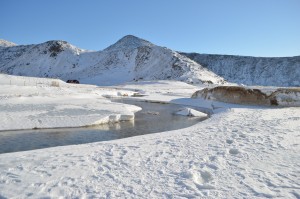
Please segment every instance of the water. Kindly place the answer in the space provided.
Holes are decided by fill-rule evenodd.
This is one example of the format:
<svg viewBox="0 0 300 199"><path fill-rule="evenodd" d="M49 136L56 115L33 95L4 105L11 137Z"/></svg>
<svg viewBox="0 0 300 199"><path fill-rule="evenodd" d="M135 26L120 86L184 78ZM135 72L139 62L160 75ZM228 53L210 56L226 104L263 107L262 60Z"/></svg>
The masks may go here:
<svg viewBox="0 0 300 199"><path fill-rule="evenodd" d="M174 115L174 112L178 111L182 106L171 104L165 104L141 102L139 101L122 100L122 103L137 105L143 109L135 114L135 121L129 121L111 124L100 125L95 127L79 128L70 128L48 129L29 130L9 131L0 131L0 153L5 153L38 149L59 146L80 144L111 140L147 134L184 128L191 126L199 122L204 119L187 117L185 116Z"/></svg>

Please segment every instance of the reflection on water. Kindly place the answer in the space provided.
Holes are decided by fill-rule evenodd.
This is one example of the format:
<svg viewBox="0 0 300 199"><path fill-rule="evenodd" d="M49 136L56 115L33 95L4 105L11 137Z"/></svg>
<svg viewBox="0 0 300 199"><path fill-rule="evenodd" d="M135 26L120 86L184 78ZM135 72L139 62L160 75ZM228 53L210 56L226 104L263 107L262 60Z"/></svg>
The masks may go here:
<svg viewBox="0 0 300 199"><path fill-rule="evenodd" d="M162 104L132 101L121 101L125 103L137 105L143 109L135 114L135 121L130 121L108 124L85 128L79 128L47 129L12 131L6 131L0 132L0 153L4 153L29 150L58 146L79 144L103 141L118 139L140 135L185 128L195 124L202 120L198 118L191 118L183 116L175 115L173 113L179 110L181 106L170 104Z"/></svg>

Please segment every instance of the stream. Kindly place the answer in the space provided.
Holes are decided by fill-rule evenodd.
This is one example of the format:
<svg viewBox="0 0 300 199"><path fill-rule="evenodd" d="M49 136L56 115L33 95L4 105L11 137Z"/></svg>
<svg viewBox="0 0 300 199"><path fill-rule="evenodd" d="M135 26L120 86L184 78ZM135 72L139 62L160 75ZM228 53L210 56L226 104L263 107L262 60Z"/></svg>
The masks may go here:
<svg viewBox="0 0 300 199"><path fill-rule="evenodd" d="M38 129L7 131L0 131L0 153L6 153L31 150L59 146L80 144L104 141L119 139L141 135L173 130L185 128L193 125L205 119L202 118L189 117L173 114L177 111L184 107L180 105L170 104L151 103L140 101L127 100L123 99L124 100L114 100L114 101L138 106L143 109L135 114L135 121L127 121L116 123L105 124L91 127L73 128Z"/></svg>

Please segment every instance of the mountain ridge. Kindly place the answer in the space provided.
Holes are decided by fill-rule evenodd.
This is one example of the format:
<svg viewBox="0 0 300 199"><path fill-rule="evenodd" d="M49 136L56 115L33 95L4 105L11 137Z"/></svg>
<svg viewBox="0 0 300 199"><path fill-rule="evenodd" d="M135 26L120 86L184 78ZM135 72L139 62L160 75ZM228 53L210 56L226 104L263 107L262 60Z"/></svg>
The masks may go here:
<svg viewBox="0 0 300 199"><path fill-rule="evenodd" d="M0 39L0 47L10 47L18 45L14 43L3 39Z"/></svg>
<svg viewBox="0 0 300 199"><path fill-rule="evenodd" d="M149 80L177 80L189 83L219 84L223 84L227 81L240 84L255 85L278 86L299 86L300 68L298 56L292 62L288 58L273 58L280 60L275 64L278 71L274 77L272 67L273 62L260 61L268 58L261 57L242 56L228 55L217 55L179 52L174 51L165 47L158 46L148 41L132 35L126 35L120 39L115 43L100 51L90 51L81 49L63 40L52 40L40 44L24 45L13 45L0 48L0 72L15 75L42 77L52 77L59 78L65 81L69 79L77 79L84 83L88 83L100 85L111 85L123 83L128 81ZM14 43L3 40L6 44ZM256 63L254 67L250 63ZM252 60L260 60L255 62Z"/></svg>
<svg viewBox="0 0 300 199"><path fill-rule="evenodd" d="M0 72L15 75L42 77L52 77L59 78L63 80L76 79L83 83L88 83L100 85L111 85L123 83L128 81L149 80L165 80L163 79L184 81L190 83L224 83L223 78L219 77L188 58L170 49L155 45L147 41L131 35L119 39L116 43L101 51L89 51L83 50L72 45L65 41L59 40L48 41L40 44L32 45L13 46L0 49Z"/></svg>
<svg viewBox="0 0 300 199"><path fill-rule="evenodd" d="M145 46L151 47L155 45L146 40L140 38L133 35L126 35L113 44L103 50L104 51L108 51L119 50L125 48L131 48L129 49Z"/></svg>
<svg viewBox="0 0 300 199"><path fill-rule="evenodd" d="M244 56L226 55L208 54L190 53L186 53L180 52L180 54L186 56L195 61L204 67L222 77L228 81L248 85L276 86L300 86L300 56L284 57L260 57Z"/></svg>

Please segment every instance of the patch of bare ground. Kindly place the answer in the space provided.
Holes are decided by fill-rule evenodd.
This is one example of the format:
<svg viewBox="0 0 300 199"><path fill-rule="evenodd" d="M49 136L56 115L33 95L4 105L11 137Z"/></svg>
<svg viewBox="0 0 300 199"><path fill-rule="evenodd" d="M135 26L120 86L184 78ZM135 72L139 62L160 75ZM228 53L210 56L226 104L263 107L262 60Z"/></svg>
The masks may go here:
<svg viewBox="0 0 300 199"><path fill-rule="evenodd" d="M265 87L263 89L251 88L236 86L219 86L212 88L206 88L195 92L192 96L192 98L203 98L209 100L219 101L227 103L243 104L252 105L276 106L300 106L300 88L296 87L292 88L279 88L275 89L271 92L264 92L264 90L270 90Z"/></svg>

